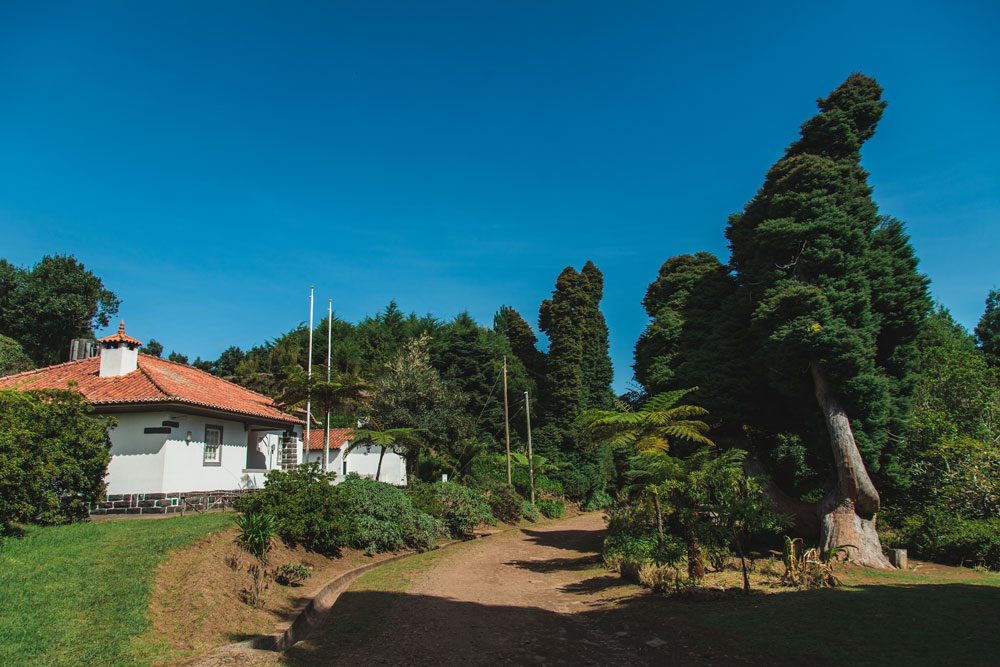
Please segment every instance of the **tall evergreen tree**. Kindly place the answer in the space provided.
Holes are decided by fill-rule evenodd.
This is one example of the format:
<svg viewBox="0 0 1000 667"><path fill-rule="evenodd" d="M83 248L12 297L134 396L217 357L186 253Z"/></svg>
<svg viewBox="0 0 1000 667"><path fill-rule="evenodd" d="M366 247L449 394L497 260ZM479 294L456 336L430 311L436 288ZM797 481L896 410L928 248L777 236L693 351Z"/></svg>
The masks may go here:
<svg viewBox="0 0 1000 667"><path fill-rule="evenodd" d="M583 355L589 294L582 277L573 267L566 267L559 275L551 298L544 300L540 307L539 328L549 337L549 348L546 358L546 412L549 420L563 429L573 423L584 408L587 391L584 383L583 368Z"/></svg>
<svg viewBox="0 0 1000 667"><path fill-rule="evenodd" d="M603 275L593 262L588 260L580 272L588 296L583 344L582 371L586 394L585 399L585 409L612 409L614 396L611 386L613 379L613 368L609 353L609 334L606 321L599 307L603 296Z"/></svg>
<svg viewBox="0 0 1000 667"><path fill-rule="evenodd" d="M825 423L836 484L816 506L825 550L842 543L854 546L852 558L862 565L888 567L874 526L881 499L869 473L883 468L894 417L901 407L893 392L905 392L908 358L894 352L912 342L917 322L926 314L927 303L910 249L899 227L888 227L884 239L878 238L879 219L860 159L860 146L873 135L884 108L879 85L866 75L854 74L827 97L818 101L820 112L802 126L801 137L770 170L764 184L741 214L732 215L727 233L732 253L731 262L743 296L751 308L750 331L753 353L761 367L768 369L767 383L784 398L782 405L773 405L767 420L771 426L782 423L787 410L804 418L797 428L805 440L815 442ZM890 294L873 297L873 286ZM906 312L888 313L897 307Z"/></svg>
<svg viewBox="0 0 1000 667"><path fill-rule="evenodd" d="M975 329L976 338L989 364L994 367L1000 366L1000 290L991 289L985 303L986 307L984 313Z"/></svg>
<svg viewBox="0 0 1000 667"><path fill-rule="evenodd" d="M657 279L650 284L642 303L651 320L635 346L635 375L648 395L697 387L690 400L708 409L717 430L713 437L722 441L733 432L739 433L750 418L747 413L751 393L760 391L750 380L752 374L747 363L745 327L746 309L737 294L737 285L727 268L712 253L700 252L693 255L682 255L668 259L660 269Z"/></svg>

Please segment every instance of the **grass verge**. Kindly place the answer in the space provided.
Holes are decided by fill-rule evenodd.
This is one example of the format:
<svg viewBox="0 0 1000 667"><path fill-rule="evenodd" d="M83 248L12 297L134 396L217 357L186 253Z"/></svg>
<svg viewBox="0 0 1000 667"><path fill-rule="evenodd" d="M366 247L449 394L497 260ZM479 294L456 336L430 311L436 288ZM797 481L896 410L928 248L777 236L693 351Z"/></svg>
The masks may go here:
<svg viewBox="0 0 1000 667"><path fill-rule="evenodd" d="M6 540L0 548L0 663L8 667L43 664L50 665L145 664L151 660L152 647L132 641L147 628L150 584L156 567L169 551L231 526L232 515L209 514L152 520L107 521L52 527L27 527L22 537Z"/></svg>

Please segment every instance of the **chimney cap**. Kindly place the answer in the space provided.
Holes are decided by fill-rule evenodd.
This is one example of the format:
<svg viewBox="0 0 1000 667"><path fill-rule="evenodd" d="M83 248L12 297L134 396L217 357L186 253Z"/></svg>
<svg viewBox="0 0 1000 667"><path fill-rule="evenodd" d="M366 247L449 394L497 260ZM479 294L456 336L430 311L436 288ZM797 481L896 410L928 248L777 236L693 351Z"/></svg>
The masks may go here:
<svg viewBox="0 0 1000 667"><path fill-rule="evenodd" d="M121 320L119 329L117 333L100 339L97 341L104 346L114 343L123 343L129 346L142 347L142 342L125 334L125 328L124 321Z"/></svg>

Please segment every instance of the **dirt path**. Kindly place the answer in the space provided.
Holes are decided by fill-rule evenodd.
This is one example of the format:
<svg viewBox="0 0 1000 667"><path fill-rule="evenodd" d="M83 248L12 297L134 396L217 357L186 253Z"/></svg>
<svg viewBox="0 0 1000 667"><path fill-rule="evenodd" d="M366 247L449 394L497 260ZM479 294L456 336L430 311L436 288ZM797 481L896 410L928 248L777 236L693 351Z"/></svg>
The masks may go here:
<svg viewBox="0 0 1000 667"><path fill-rule="evenodd" d="M656 637L630 623L633 614L622 613L618 603L632 599L638 592L601 567L599 554L605 526L601 515L588 514L544 527L513 532L453 547L428 566L419 569L409 586L373 590L362 585L342 595L325 626L286 655L285 660L291 665L427 665L450 664L473 665L627 665L677 663L664 652Z"/></svg>

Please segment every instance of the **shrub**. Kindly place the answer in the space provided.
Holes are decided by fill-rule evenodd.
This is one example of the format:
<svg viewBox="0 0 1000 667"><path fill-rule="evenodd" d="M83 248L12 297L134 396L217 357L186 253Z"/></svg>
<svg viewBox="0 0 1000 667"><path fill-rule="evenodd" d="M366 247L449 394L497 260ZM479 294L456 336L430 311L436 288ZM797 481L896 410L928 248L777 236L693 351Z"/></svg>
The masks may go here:
<svg viewBox="0 0 1000 667"><path fill-rule="evenodd" d="M423 550L432 549L442 529L441 522L415 509L409 497L404 491L389 484L361 477L352 472L338 488L346 495L350 509L354 513L356 529L352 538L353 545L370 552L395 551L405 548Z"/></svg>
<svg viewBox="0 0 1000 667"><path fill-rule="evenodd" d="M953 516L939 509L930 509L921 514L904 518L901 530L905 541L918 557L958 565L981 565L994 570L1000 570L1000 519L969 519Z"/></svg>
<svg viewBox="0 0 1000 667"><path fill-rule="evenodd" d="M434 485L437 497L442 507L442 512L440 516L450 534L454 537L470 534L474 529L476 525L484 523L495 524L496 520L484 495L476 490L463 486L455 482L440 482Z"/></svg>
<svg viewBox="0 0 1000 667"><path fill-rule="evenodd" d="M434 485L417 479L413 479L407 492L414 508L431 516L436 517L440 517L443 511L443 507L437 495L436 490Z"/></svg>
<svg viewBox="0 0 1000 667"><path fill-rule="evenodd" d="M286 586L300 586L304 581L310 577L312 573L308 567L302 564L283 564L274 571L274 579L280 584Z"/></svg>
<svg viewBox="0 0 1000 667"><path fill-rule="evenodd" d="M565 507L565 502L562 500L543 499L538 501L537 506L541 514L550 519L560 518L563 514Z"/></svg>
<svg viewBox="0 0 1000 667"><path fill-rule="evenodd" d="M563 486L560 482L545 475L536 475L534 479L536 493L545 496L556 498L564 496L564 490Z"/></svg>
<svg viewBox="0 0 1000 667"><path fill-rule="evenodd" d="M105 488L104 479L110 459L110 430L118 423L113 419L97 419L89 416L91 409L78 392L66 390L0 390L0 533L5 532L14 523L60 524L87 518L87 504L102 501Z"/></svg>
<svg viewBox="0 0 1000 667"><path fill-rule="evenodd" d="M521 505L521 516L524 518L534 522L540 518L540 514L538 508L528 500L524 500Z"/></svg>
<svg viewBox="0 0 1000 667"><path fill-rule="evenodd" d="M614 500L610 495L603 491L594 491L583 506L583 511L594 511L606 509L610 507L614 504Z"/></svg>
<svg viewBox="0 0 1000 667"><path fill-rule="evenodd" d="M574 501L578 501L584 498L591 492L592 488L591 480L582 472L575 468L565 468L553 473L561 484L563 492L567 498Z"/></svg>
<svg viewBox="0 0 1000 667"><path fill-rule="evenodd" d="M522 513L522 499L512 487L506 486L502 486L493 489L487 493L486 499L489 504L493 516L500 521L509 524L515 524L520 520Z"/></svg>
<svg viewBox="0 0 1000 667"><path fill-rule="evenodd" d="M341 488L332 486L335 474L322 472L318 463L309 463L288 471L273 470L269 473L263 490L237 500L235 507L244 514L266 512L274 517L276 534L289 545L300 544L308 549L322 553L335 553L353 539L356 529L353 513L345 493Z"/></svg>

